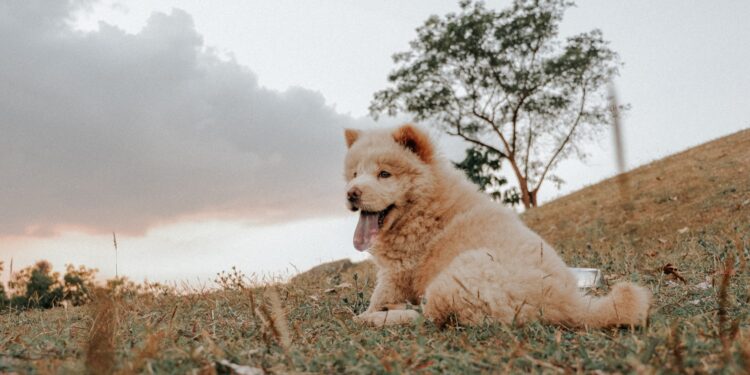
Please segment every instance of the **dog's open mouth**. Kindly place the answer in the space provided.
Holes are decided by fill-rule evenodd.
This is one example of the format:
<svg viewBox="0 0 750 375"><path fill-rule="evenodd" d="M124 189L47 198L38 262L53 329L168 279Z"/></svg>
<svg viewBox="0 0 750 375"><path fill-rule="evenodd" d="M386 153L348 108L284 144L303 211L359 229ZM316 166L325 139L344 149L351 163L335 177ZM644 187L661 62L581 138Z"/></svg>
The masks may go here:
<svg viewBox="0 0 750 375"><path fill-rule="evenodd" d="M357 250L362 251L369 249L372 245L374 239L383 225L387 215L395 206L391 205L382 211L376 212L361 211L360 218L355 231L353 240L354 246Z"/></svg>

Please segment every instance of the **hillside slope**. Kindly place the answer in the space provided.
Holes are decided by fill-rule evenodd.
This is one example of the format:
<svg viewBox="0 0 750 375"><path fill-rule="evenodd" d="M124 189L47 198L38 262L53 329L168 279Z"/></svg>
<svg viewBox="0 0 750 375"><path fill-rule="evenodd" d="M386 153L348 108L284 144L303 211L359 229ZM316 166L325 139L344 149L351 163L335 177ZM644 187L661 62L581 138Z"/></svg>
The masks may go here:
<svg viewBox="0 0 750 375"><path fill-rule="evenodd" d="M733 239L747 234L750 223L750 128L704 144L637 168L625 174L611 178L553 201L525 214L524 221L570 259L574 260L585 253L611 253L616 258L629 257L631 263L646 258L641 266L656 265L662 262L681 263L690 252L688 247L696 242L716 241L718 237Z"/></svg>

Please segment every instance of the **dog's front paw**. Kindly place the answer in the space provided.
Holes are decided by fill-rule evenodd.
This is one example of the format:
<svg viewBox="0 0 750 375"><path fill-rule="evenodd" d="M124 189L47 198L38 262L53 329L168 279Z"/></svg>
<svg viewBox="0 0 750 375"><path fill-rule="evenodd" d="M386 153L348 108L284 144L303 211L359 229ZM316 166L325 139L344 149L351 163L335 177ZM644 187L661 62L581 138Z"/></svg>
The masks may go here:
<svg viewBox="0 0 750 375"><path fill-rule="evenodd" d="M421 316L416 310L390 310L388 311L365 312L355 317L354 320L360 323L372 325L377 327L381 327L387 325L394 325L409 324L414 322Z"/></svg>

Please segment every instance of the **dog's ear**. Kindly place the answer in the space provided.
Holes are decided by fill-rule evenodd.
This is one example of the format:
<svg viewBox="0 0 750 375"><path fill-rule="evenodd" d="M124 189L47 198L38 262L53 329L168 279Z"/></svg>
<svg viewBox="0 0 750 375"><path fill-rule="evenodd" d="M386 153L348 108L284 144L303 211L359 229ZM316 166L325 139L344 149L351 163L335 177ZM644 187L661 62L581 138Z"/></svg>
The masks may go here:
<svg viewBox="0 0 750 375"><path fill-rule="evenodd" d="M434 150L428 135L415 126L410 124L406 124L398 128L393 134L394 140L401 145L416 154L424 163L431 163L434 155Z"/></svg>
<svg viewBox="0 0 750 375"><path fill-rule="evenodd" d="M360 130L350 129L345 129L345 137L348 149L349 148L351 148L352 144L357 140L360 134Z"/></svg>

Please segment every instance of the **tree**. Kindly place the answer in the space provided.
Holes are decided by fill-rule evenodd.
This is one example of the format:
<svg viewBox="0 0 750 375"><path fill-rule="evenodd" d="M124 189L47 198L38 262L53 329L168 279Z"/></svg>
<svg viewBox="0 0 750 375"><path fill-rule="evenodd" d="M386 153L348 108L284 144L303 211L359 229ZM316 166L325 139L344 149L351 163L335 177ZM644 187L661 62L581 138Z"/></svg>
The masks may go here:
<svg viewBox="0 0 750 375"><path fill-rule="evenodd" d="M25 287L25 302L28 307L39 308L51 308L57 303L62 301L63 297L63 289L59 281L59 274L52 271L52 267L50 263L46 261L40 261L30 268L30 272L23 272L29 275Z"/></svg>
<svg viewBox="0 0 750 375"><path fill-rule="evenodd" d="M137 295L141 292L141 286L135 283L124 276L121 276L106 280L105 289L110 295L117 296L131 297Z"/></svg>
<svg viewBox="0 0 750 375"><path fill-rule="evenodd" d="M82 266L75 267L71 264L66 265L66 271L61 279L59 272L54 272L51 264L47 261L43 260L12 274L7 286L11 293L10 304L15 308L52 308L64 301L68 301L75 306L81 305L90 302L95 288L95 277L98 270ZM0 306L2 306L4 291L0 283ZM2 271L2 263L0 263L0 274Z"/></svg>
<svg viewBox="0 0 750 375"><path fill-rule="evenodd" d="M82 265L77 268L71 264L67 264L65 273L63 277L63 299L70 301L71 305L78 306L89 302L93 296L95 284L95 276L98 270L94 268L88 268Z"/></svg>
<svg viewBox="0 0 750 375"><path fill-rule="evenodd" d="M11 305L17 307L27 307L26 292L26 287L30 280L33 267L27 267L25 268L10 274L10 278L7 284L8 288Z"/></svg>
<svg viewBox="0 0 750 375"><path fill-rule="evenodd" d="M515 188L503 191L501 187L507 184L507 180L498 173L503 158L492 150L476 146L467 148L465 158L460 162L453 164L458 168L464 171L469 179L490 196L492 200L501 202L505 204L513 206L519 203L520 199L518 192Z"/></svg>
<svg viewBox="0 0 750 375"><path fill-rule="evenodd" d="M443 17L431 16L417 31L417 38L410 43L410 51L395 54L393 58L397 67L388 77L391 86L375 94L370 109L371 115L409 113L418 121L427 121L479 148L508 161L518 184L521 200L526 208L537 206L537 193L545 180L562 183L552 172L560 161L572 156L585 157L581 142L595 137L609 120L605 86L617 74L620 63L617 54L611 50L598 29L570 37L563 41L558 40L558 27L564 12L572 3L560 0L516 0L510 8L500 11L488 10L482 2L461 1L459 13L451 13Z"/></svg>

